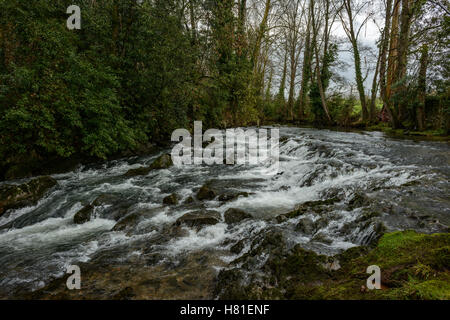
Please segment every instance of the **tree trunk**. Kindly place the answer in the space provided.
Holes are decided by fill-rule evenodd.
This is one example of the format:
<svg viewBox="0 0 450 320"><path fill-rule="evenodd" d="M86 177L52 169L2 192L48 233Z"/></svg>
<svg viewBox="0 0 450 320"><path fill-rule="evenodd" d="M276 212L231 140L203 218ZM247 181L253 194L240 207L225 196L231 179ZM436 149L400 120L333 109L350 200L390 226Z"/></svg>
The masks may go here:
<svg viewBox="0 0 450 320"><path fill-rule="evenodd" d="M254 67L257 63L259 56L263 37L266 31L267 23L270 10L271 6L271 0L266 0L265 9L264 13L263 18L258 29L258 31L255 44L252 55L252 63Z"/></svg>
<svg viewBox="0 0 450 320"><path fill-rule="evenodd" d="M399 22L400 2L402 0L395 0L392 15L392 23L390 41L390 45L388 55L388 61L387 76L386 85L384 91L384 98L385 108L388 113L393 127L397 128L401 127L396 110L392 106L392 87L394 83L394 76L396 72L397 67L398 45Z"/></svg>
<svg viewBox="0 0 450 320"><path fill-rule="evenodd" d="M304 116L306 100L306 96L308 91L308 87L310 79L311 69L311 6L309 9L307 29L306 32L305 46L304 53L302 72L302 78L300 91L299 96L299 120L302 120Z"/></svg>
<svg viewBox="0 0 450 320"><path fill-rule="evenodd" d="M285 115L285 107L286 109L285 96L286 81L287 75L287 57L288 59L287 52L287 44L285 47L285 51L284 62L283 71L280 85L277 102L278 102L279 106L283 112L283 115Z"/></svg>
<svg viewBox="0 0 450 320"><path fill-rule="evenodd" d="M325 92L322 80L322 78L320 70L320 61L318 48L317 44L317 40L318 30L317 30L314 12L313 10L312 12L313 37L313 45L315 53L316 65L316 70L315 72L322 104L322 106L329 122L331 123L332 121L328 108L326 101ZM314 0L311 0L311 4L314 11ZM327 41L325 38L325 42L324 47L327 47ZM327 29L325 29L325 33L328 33ZM326 53L328 52L324 51L326 55Z"/></svg>
<svg viewBox="0 0 450 320"><path fill-rule="evenodd" d="M425 128L425 113L426 91L426 83L428 63L428 55L429 53L427 45L423 45L422 49L422 53L420 61L420 67L418 83L418 95L417 100L418 98L417 115L416 114L417 121L418 130L423 131Z"/></svg>
<svg viewBox="0 0 450 320"><path fill-rule="evenodd" d="M365 124L369 119L369 115L365 93L364 82L362 74L361 61L359 49L357 36L355 33L353 18L354 19L350 0L345 0L344 5L349 21L346 27L343 17L342 19L343 25L352 46L353 55L355 67L355 77L357 88L359 95L360 101L362 108L362 119Z"/></svg>
<svg viewBox="0 0 450 320"><path fill-rule="evenodd" d="M394 83L396 86L395 93L399 93L403 97L407 89L406 86L405 79L407 71L407 60L409 48L409 40L412 16L412 0L402 0L402 9L400 21L401 21L400 32L398 46L397 71L394 79ZM397 108L398 118L400 122L406 120L407 114L406 110L407 106L406 99L401 98L397 103Z"/></svg>

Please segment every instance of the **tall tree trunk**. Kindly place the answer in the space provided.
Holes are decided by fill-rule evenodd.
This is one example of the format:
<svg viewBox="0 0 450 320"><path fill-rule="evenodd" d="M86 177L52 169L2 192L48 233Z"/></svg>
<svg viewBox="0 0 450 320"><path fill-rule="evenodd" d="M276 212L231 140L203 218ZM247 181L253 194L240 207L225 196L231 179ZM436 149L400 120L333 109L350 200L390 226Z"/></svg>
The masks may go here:
<svg viewBox="0 0 450 320"><path fill-rule="evenodd" d="M372 82L371 97L369 107L369 122L372 123L376 121L376 106L378 87L379 87L378 80L380 66L381 60L382 50L382 46L380 46L376 67L373 80Z"/></svg>
<svg viewBox="0 0 450 320"><path fill-rule="evenodd" d="M286 86L287 70L287 62L288 56L287 49L287 45L285 45L285 54L284 58L283 71L278 94L277 101L282 110L284 115L286 114L285 110L286 106L285 99L285 90Z"/></svg>
<svg viewBox="0 0 450 320"><path fill-rule="evenodd" d="M417 100L418 98L417 115L416 114L417 121L418 130L423 131L425 128L425 113L426 91L426 83L428 63L428 57L429 51L427 45L423 45L422 49L422 53L420 61L420 66L418 84L418 93Z"/></svg>
<svg viewBox="0 0 450 320"><path fill-rule="evenodd" d="M325 94L324 86L323 86L320 64L319 50L318 49L317 42L318 30L315 19L314 10L315 0L311 0L311 4L313 9L312 15L313 37L313 41L312 41L315 54L316 65L315 72L317 82L321 99L322 106L329 122L331 123L332 121L327 104ZM327 47L327 41L325 40L324 46ZM327 29L325 29L325 33L329 33ZM325 54L327 53L325 50Z"/></svg>
<svg viewBox="0 0 450 320"><path fill-rule="evenodd" d="M302 78L300 91L299 96L299 120L302 120L304 116L306 100L306 96L308 91L308 87L310 79L311 69L311 60L312 56L311 51L311 6L308 11L309 11L308 16L308 20L306 32L305 46L304 53L302 71Z"/></svg>
<svg viewBox="0 0 450 320"><path fill-rule="evenodd" d="M271 6L271 0L266 0L264 13L263 18L259 26L256 39L255 45L253 50L251 62L252 62L253 66L256 66L259 57L262 41L267 27L267 23Z"/></svg>
<svg viewBox="0 0 450 320"><path fill-rule="evenodd" d="M396 86L395 93L399 93L402 97L404 95L407 89L405 79L407 71L407 60L409 48L410 36L410 32L412 16L412 0L402 0L402 9L400 19L401 22L399 39L398 46L397 67L397 71L394 79L394 83ZM397 103L398 118L400 122L406 120L407 114L407 104L406 99L401 98Z"/></svg>
<svg viewBox="0 0 450 320"><path fill-rule="evenodd" d="M189 0L189 12L190 17L191 31L192 43L195 44L197 40L197 25L195 13L195 1L197 0Z"/></svg>
<svg viewBox="0 0 450 320"><path fill-rule="evenodd" d="M392 89L397 68L398 47L399 27L399 17L401 0L394 0L394 5L392 15L391 33L390 40L389 50L388 55L388 59L387 76L386 85L384 89L384 101L386 110L388 113L393 127L398 128L402 126L398 118L398 114L396 110L392 107Z"/></svg>
<svg viewBox="0 0 450 320"><path fill-rule="evenodd" d="M294 99L295 87L296 72L298 64L297 58L296 47L293 43L292 46L290 54L290 74L289 93L287 107L287 114L288 120L293 120Z"/></svg>
<svg viewBox="0 0 450 320"><path fill-rule="evenodd" d="M366 98L364 84L363 75L362 77L361 59L358 45L358 41L356 33L355 34L354 23L353 10L351 4L351 0L344 0L344 7L348 17L348 27L342 17L342 21L344 28L351 43L352 47L355 69L355 77L357 88L359 95L360 101L362 108L362 116L363 122L367 122L369 119L369 115Z"/></svg>

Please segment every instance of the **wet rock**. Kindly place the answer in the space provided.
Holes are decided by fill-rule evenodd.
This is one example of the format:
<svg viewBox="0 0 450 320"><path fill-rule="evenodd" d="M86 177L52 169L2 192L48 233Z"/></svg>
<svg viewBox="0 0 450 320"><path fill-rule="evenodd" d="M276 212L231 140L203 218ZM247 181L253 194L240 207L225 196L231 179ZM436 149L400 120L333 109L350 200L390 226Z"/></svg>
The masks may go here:
<svg viewBox="0 0 450 320"><path fill-rule="evenodd" d="M281 215L277 216L275 220L277 221L277 223L281 224L289 220L286 215Z"/></svg>
<svg viewBox="0 0 450 320"><path fill-rule="evenodd" d="M144 176L148 175L151 170L149 167L139 167L141 168L133 169L129 170L125 175L125 177L129 177Z"/></svg>
<svg viewBox="0 0 450 320"><path fill-rule="evenodd" d="M92 214L94 210L94 207L91 205L87 205L89 206L86 206L75 214L74 219L74 223L80 225L90 221L91 219Z"/></svg>
<svg viewBox="0 0 450 320"><path fill-rule="evenodd" d="M150 166L150 170L154 170L167 169L173 166L173 162L170 154L163 154L163 155L156 159Z"/></svg>
<svg viewBox="0 0 450 320"><path fill-rule="evenodd" d="M217 197L217 193L207 185L205 185L198 191L197 195L197 199L201 201L209 200L213 200Z"/></svg>
<svg viewBox="0 0 450 320"><path fill-rule="evenodd" d="M350 201L348 205L349 210L355 210L356 208L360 208L366 206L371 202L370 198L366 196L366 195L359 192L357 192Z"/></svg>
<svg viewBox="0 0 450 320"><path fill-rule="evenodd" d="M44 196L46 192L57 184L56 180L50 177L41 177L32 180L28 182L21 185L6 185L0 186L0 216L5 212L10 209L17 209L29 206L36 205L39 200Z"/></svg>
<svg viewBox="0 0 450 320"><path fill-rule="evenodd" d="M336 203L342 201L338 198L331 198L331 199L315 201L311 201L301 204L293 211L283 215L281 215L289 219L293 219L303 215L309 212L313 212L318 214L322 214L331 210L330 206L334 205Z"/></svg>
<svg viewBox="0 0 450 320"><path fill-rule="evenodd" d="M195 201L193 197L191 196L189 196L184 202L183 204L190 205L188 204L193 204Z"/></svg>
<svg viewBox="0 0 450 320"><path fill-rule="evenodd" d="M326 234L322 232L320 232L313 237L311 241L313 242L317 242L325 244L330 245L333 243L333 240L329 238L328 238Z"/></svg>
<svg viewBox="0 0 450 320"><path fill-rule="evenodd" d="M117 196L109 194L103 194L96 198L92 203L93 206L97 207L101 206L112 205L116 204L119 200Z"/></svg>
<svg viewBox="0 0 450 320"><path fill-rule="evenodd" d="M168 196L163 199L163 204L168 205L177 205L179 203L178 196L175 194L173 194Z"/></svg>
<svg viewBox="0 0 450 320"><path fill-rule="evenodd" d="M240 254L245 247L245 244L243 240L241 240L230 248L230 252L237 255L238 254Z"/></svg>
<svg viewBox="0 0 450 320"><path fill-rule="evenodd" d="M150 166L146 167L141 167L136 169L132 169L128 171L125 175L125 177L145 176L147 175L153 170L167 169L173 166L173 163L170 155L166 154L164 154L155 160Z"/></svg>
<svg viewBox="0 0 450 320"><path fill-rule="evenodd" d="M316 230L319 230L324 228L328 226L330 221L330 218L327 216L323 216L315 222Z"/></svg>
<svg viewBox="0 0 450 320"><path fill-rule="evenodd" d="M241 197L249 198L249 194L246 192L238 192L236 193L228 193L220 195L218 199L221 202L228 202L233 201Z"/></svg>
<svg viewBox="0 0 450 320"><path fill-rule="evenodd" d="M251 215L242 210L232 208L226 211L224 216L225 218L225 222L228 224L236 224L242 221L247 219L251 219L252 217Z"/></svg>
<svg viewBox="0 0 450 320"><path fill-rule="evenodd" d="M139 221L140 215L139 213L133 213L123 218L113 227L112 231L128 231L133 228L134 228L138 221Z"/></svg>
<svg viewBox="0 0 450 320"><path fill-rule="evenodd" d="M183 216L177 220L176 225L184 225L189 227L194 228L200 229L206 226L214 225L220 222L220 213L215 211L204 210L202 211L192 212L187 214Z"/></svg>
<svg viewBox="0 0 450 320"><path fill-rule="evenodd" d="M316 225L312 219L308 218L305 218L300 220L296 227L296 231L298 231L304 234L312 234L314 233L316 229Z"/></svg>

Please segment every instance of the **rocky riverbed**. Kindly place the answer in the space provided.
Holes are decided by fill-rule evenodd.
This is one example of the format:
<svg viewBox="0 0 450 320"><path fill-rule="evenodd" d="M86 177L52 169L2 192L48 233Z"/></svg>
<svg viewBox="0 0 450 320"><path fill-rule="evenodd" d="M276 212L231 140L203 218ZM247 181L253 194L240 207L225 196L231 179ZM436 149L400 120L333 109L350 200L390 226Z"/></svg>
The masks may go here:
<svg viewBox="0 0 450 320"><path fill-rule="evenodd" d="M174 167L166 151L145 157L123 159L92 166L81 166L73 172L21 181L8 181L0 183L0 298L69 299L158 299L271 298L276 299L417 298L421 299L449 298L449 266L450 182L450 146L446 143L394 139L375 132L350 133L298 128L281 128L279 173L271 176L260 174L275 165L274 158L256 166L202 166ZM365 288L366 268L374 263L386 270L381 292L368 292ZM82 291L68 291L66 285L66 268L71 265L81 266Z"/></svg>

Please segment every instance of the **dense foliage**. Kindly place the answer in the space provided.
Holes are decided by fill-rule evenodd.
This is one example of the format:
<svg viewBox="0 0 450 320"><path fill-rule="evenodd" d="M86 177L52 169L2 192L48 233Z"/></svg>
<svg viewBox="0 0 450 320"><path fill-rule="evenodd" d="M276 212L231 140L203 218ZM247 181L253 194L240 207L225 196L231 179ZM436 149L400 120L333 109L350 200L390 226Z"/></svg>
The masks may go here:
<svg viewBox="0 0 450 320"><path fill-rule="evenodd" d="M350 95L336 89L342 81L339 77L339 51L343 49L342 42L330 33L344 7L341 3L348 4L348 13L353 9L351 1L311 0L248 1L244 0L78 0L82 15L82 30L68 30L66 8L74 3L70 0L0 0L0 168L3 173L14 164L50 158L91 157L104 159L112 155L133 152L145 144L167 142L173 129L191 127L194 120L203 120L206 127L244 126L271 121L307 121L316 123L345 125L375 123L384 117L396 128L447 131L449 126L448 57L448 39L449 17L445 14L429 20L426 12L434 12L440 9L423 1L411 8L411 21L404 22L399 13L388 18L403 21L398 28L415 36L390 38L382 32L379 46L382 55L383 42L404 41L407 53L398 56L399 61L415 72L379 76L387 79L391 96L377 95L380 87L375 80L372 100L359 90L359 102L354 93ZM369 120L366 109L370 99L374 109ZM389 70L388 63L398 58L388 56L383 69ZM409 0L402 0L403 10L409 6ZM352 42L354 51L359 48L356 40ZM433 41L438 44L427 47Z"/></svg>

